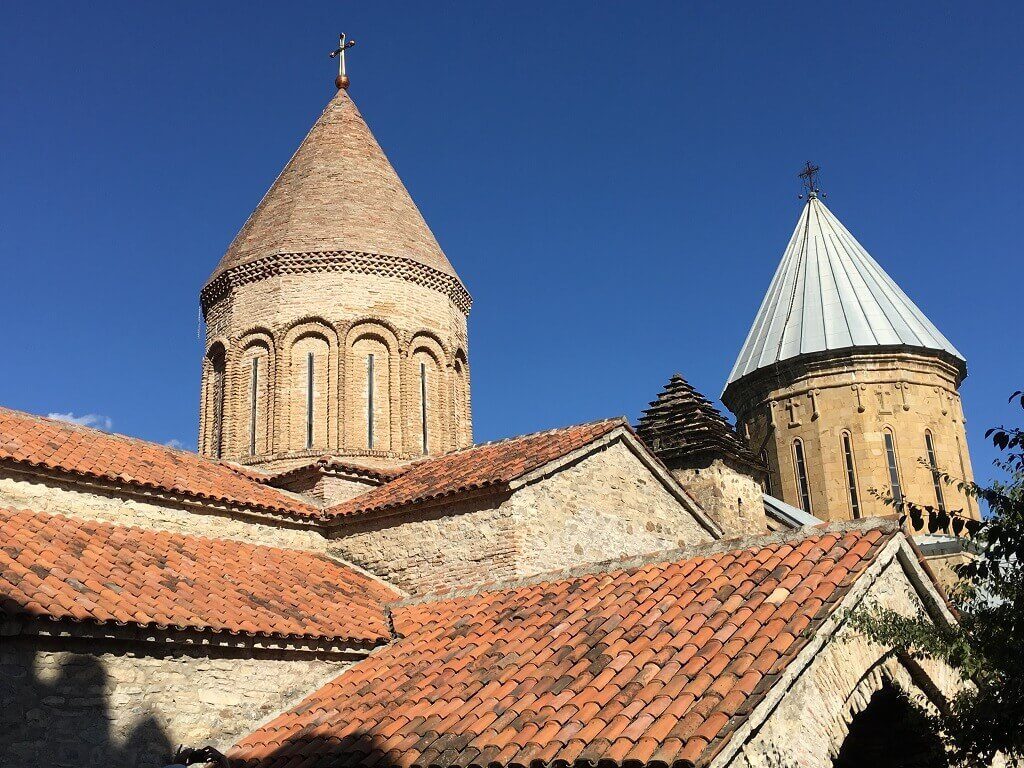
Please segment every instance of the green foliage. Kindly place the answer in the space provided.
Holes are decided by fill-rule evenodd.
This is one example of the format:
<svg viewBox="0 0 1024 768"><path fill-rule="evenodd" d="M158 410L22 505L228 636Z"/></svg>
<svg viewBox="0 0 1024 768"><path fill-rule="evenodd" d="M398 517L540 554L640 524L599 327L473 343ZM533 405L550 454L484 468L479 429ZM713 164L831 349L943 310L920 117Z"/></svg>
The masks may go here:
<svg viewBox="0 0 1024 768"><path fill-rule="evenodd" d="M986 434L1005 455L998 463L1009 479L984 487L936 471L941 481L987 503L989 514L983 522L963 517L959 510L947 514L932 507L885 499L917 531L944 532L969 539L977 557L956 569L958 582L949 595L961 621L953 628L939 627L924 619L907 617L876 607L863 608L853 615L852 623L876 641L917 658L942 660L974 684L956 696L946 709L932 718L933 724L947 739L954 762L967 766L986 765L999 752L1014 765L1024 764L1024 562L1024 429L999 427ZM1021 391L1009 399L1024 405Z"/></svg>

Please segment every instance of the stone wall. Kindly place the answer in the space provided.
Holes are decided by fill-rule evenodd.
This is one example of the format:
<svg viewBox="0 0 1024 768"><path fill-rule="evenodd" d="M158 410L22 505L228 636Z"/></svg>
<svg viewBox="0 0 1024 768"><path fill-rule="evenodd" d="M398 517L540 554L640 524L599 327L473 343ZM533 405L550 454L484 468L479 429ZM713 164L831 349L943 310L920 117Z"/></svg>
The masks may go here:
<svg viewBox="0 0 1024 768"><path fill-rule="evenodd" d="M264 466L282 469L293 458L328 453L397 462L424 454L420 375L426 376L427 453L434 455L472 442L466 315L445 292L370 269L363 273L322 271L312 267L307 273L271 275L235 286L206 311L208 346L201 390L200 452ZM313 441L307 450L306 419L308 355L313 353ZM371 446L368 424L369 355L373 355L373 441ZM254 358L256 362L257 415L254 455L251 414Z"/></svg>
<svg viewBox="0 0 1024 768"><path fill-rule="evenodd" d="M671 467L672 474L702 508L723 530L726 536L748 535L762 533L767 530L763 501L763 487L753 477L731 466L721 459L715 459L701 467L681 468Z"/></svg>
<svg viewBox="0 0 1024 768"><path fill-rule="evenodd" d="M764 449L770 469L770 493L799 508L805 508L799 488L795 456L795 441L801 441L809 484L811 508L804 510L829 521L893 513L871 490L885 494L891 491L884 432L890 431L894 439L900 484L904 497L922 504L936 505L936 492L931 471L921 460L927 460L926 432L932 437L937 467L955 477L973 478L955 368L937 357L906 352L868 353L857 352L822 360L795 360L729 389L727 405L736 412L738 429L746 434L755 453ZM978 516L977 504L949 485L941 487L946 508ZM853 508L843 440L846 433L850 438L858 509Z"/></svg>
<svg viewBox="0 0 1024 768"><path fill-rule="evenodd" d="M132 655L91 643L63 641L60 650L40 647L38 638L4 638L0 651L0 765L22 768L92 768L124 767L155 768L166 765L177 744L189 746L213 745L223 749L297 700L329 681L353 662L305 657L252 659L205 656L146 656L138 645Z"/></svg>
<svg viewBox="0 0 1024 768"><path fill-rule="evenodd" d="M484 582L506 580L627 555L641 554L707 541L713 538L620 439L507 496L479 498L354 524L347 524L333 533L329 551L413 593L421 594L477 585Z"/></svg>
<svg viewBox="0 0 1024 768"><path fill-rule="evenodd" d="M964 683L947 667L936 662L922 662L919 670L912 671L885 649L871 642L844 623L833 639L821 649L801 675L791 682L782 677L777 685L791 686L762 726L750 734L738 733L745 740L735 756L725 755L711 764L716 768L832 768L832 762L848 732L849 722L867 703L886 677L920 703L927 703L920 675L926 676L925 687L933 686L947 698ZM910 615L920 615L925 609L899 562L895 560L886 567L867 594L866 601Z"/></svg>
<svg viewBox="0 0 1024 768"><path fill-rule="evenodd" d="M694 516L636 456L623 440L618 440L547 477L521 489L505 503L515 522L518 556L516 575L520 577L631 555L638 555L711 541L713 537L698 522Z"/></svg>
<svg viewBox="0 0 1024 768"><path fill-rule="evenodd" d="M313 551L323 551L327 542L320 533L305 527L296 527L287 520L268 519L264 522L223 510L186 506L157 498L146 500L55 480L1 470L0 475L0 506L69 516L180 533L235 540L256 544Z"/></svg>

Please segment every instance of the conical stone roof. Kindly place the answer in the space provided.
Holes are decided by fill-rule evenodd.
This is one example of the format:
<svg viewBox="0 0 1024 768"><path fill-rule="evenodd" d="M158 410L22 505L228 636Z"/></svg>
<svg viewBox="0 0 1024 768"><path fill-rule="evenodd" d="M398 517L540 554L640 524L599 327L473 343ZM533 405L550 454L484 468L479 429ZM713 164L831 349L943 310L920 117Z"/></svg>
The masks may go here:
<svg viewBox="0 0 1024 768"><path fill-rule="evenodd" d="M636 427L637 434L657 456L671 466L685 464L688 459L709 455L729 458L760 468L760 463L718 409L704 396L690 385L681 374L675 373L657 398L643 413Z"/></svg>
<svg viewBox="0 0 1024 768"><path fill-rule="evenodd" d="M728 385L758 370L801 355L851 348L903 346L936 351L952 356L965 371L966 363L962 356L828 209L813 193L809 198L728 380Z"/></svg>
<svg viewBox="0 0 1024 768"><path fill-rule="evenodd" d="M338 91L229 247L208 282L230 269L274 254L352 251L409 259L450 276L458 276L346 90Z"/></svg>

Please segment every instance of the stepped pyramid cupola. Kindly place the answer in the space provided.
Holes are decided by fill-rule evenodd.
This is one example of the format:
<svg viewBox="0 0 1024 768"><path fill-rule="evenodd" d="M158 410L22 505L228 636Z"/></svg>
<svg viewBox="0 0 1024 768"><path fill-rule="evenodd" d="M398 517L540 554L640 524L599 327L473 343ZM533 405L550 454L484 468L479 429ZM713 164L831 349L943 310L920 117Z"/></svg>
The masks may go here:
<svg viewBox="0 0 1024 768"><path fill-rule="evenodd" d="M675 373L658 396L643 413L636 427L637 434L665 464L687 490L727 533L756 533L765 530L761 483L764 478L765 468L721 413L706 397L690 385L681 374Z"/></svg>
<svg viewBox="0 0 1024 768"><path fill-rule="evenodd" d="M278 469L303 462L330 453L370 466L387 466L471 443L467 324L471 298L347 91L347 77L336 93L231 244L199 295L208 333L203 367L199 446L202 454Z"/></svg>
<svg viewBox="0 0 1024 768"><path fill-rule="evenodd" d="M769 492L821 518L840 519L892 513L871 491L976 513L973 504L954 489L938 486L928 464L970 480L971 471L958 388L967 373L966 360L824 204L811 176L806 204L721 396L755 453L769 465Z"/></svg>

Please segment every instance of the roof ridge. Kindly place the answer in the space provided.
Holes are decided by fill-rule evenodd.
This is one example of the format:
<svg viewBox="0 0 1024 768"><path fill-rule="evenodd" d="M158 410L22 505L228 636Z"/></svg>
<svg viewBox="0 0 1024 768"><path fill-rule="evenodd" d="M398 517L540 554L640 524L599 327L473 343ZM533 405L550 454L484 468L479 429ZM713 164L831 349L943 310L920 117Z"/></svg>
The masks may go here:
<svg viewBox="0 0 1024 768"><path fill-rule="evenodd" d="M607 418L556 427L493 440L461 447L430 457L425 457L407 465L410 468L428 461L435 460L468 451L489 446L499 445L523 439L527 439L544 435L554 434L572 429L590 427L617 422L621 422L623 426L629 427L628 421L625 416L616 416Z"/></svg>
<svg viewBox="0 0 1024 768"><path fill-rule="evenodd" d="M888 534L896 534L902 530L894 516L875 516L846 521L824 523L820 525L718 540L635 555L628 555L573 567L547 571L529 576L500 581L486 582L441 593L419 595L390 603L395 608L433 603L440 603L473 596L518 589L543 583L561 581L624 570L634 570L657 563L667 563L719 554L725 552L761 548L774 544L783 544L827 535L879 529Z"/></svg>

